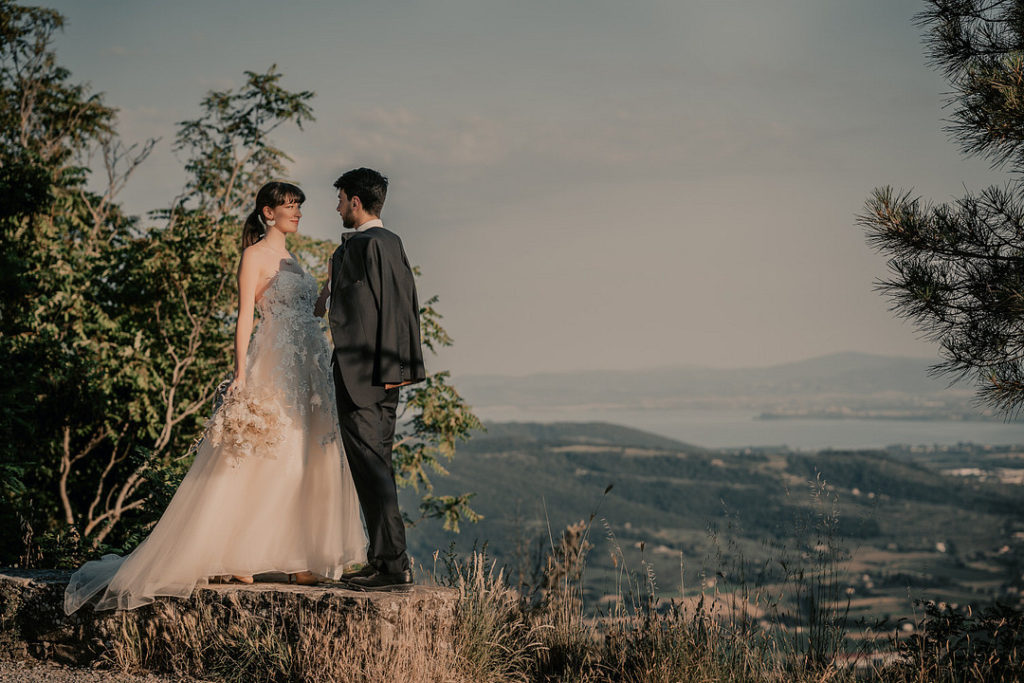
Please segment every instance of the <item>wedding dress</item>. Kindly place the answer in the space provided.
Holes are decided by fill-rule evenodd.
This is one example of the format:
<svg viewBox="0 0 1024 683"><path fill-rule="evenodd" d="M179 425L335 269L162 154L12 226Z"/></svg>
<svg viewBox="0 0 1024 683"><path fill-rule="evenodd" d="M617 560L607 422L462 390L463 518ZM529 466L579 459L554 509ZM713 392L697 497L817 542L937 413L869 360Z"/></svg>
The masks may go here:
<svg viewBox="0 0 1024 683"><path fill-rule="evenodd" d="M95 609L130 609L152 602L155 596L187 597L195 587L218 575L247 576L270 571L296 573L307 570L334 579L350 564L365 561L367 544L354 485L341 449L328 341L313 313L317 283L290 258L270 281L257 305L261 318L247 353L247 382L244 390L231 392L207 424L192 465L160 519L146 539L126 557L111 554L85 564L71 578L65 594L64 609L69 615L98 594Z"/></svg>

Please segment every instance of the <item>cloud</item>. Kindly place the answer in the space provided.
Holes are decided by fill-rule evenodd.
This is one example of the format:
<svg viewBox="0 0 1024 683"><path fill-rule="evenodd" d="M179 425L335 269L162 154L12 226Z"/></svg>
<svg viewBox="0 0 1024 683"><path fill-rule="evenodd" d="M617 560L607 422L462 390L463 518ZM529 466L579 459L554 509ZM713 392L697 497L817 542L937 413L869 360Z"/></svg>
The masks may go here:
<svg viewBox="0 0 1024 683"><path fill-rule="evenodd" d="M355 156L374 156L389 164L400 161L451 167L484 167L496 165L514 149L518 136L504 122L479 116L469 116L429 119L406 108L387 109L379 108L354 115L343 127L341 145Z"/></svg>

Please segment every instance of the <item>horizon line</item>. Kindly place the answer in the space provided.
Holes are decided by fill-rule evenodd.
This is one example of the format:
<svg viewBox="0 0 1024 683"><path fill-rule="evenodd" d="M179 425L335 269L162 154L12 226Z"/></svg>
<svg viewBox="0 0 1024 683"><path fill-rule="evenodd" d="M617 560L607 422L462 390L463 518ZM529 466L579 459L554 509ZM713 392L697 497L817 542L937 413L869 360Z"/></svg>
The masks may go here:
<svg viewBox="0 0 1024 683"><path fill-rule="evenodd" d="M634 368L585 368L570 370L543 370L534 372L518 373L474 372L452 372L452 377L500 377L508 379L548 376L561 376L594 373L643 373L657 371L699 370L755 370L775 368L793 365L840 356L859 356L897 360L940 362L938 356L914 356L899 354L890 354L847 350L814 355L795 360L753 365L735 365L731 366L687 364L679 365L657 365Z"/></svg>

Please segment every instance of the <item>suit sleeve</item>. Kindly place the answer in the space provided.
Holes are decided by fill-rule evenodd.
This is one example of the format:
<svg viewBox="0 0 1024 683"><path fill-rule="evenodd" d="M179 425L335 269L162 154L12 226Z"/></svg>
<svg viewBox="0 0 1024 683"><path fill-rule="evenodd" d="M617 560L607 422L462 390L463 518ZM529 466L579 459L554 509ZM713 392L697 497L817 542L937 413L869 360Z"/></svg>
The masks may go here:
<svg viewBox="0 0 1024 683"><path fill-rule="evenodd" d="M335 281L335 279L340 277L340 257L343 249L343 245L339 245L333 253L329 261L329 265L328 272L331 273L327 283L333 292Z"/></svg>
<svg viewBox="0 0 1024 683"><path fill-rule="evenodd" d="M377 320L375 366L375 383L382 385L422 381L425 377L420 340L419 315L413 275L401 255L399 246L399 258L390 258L378 240L373 240L368 246L366 254L367 283L371 290L378 312Z"/></svg>

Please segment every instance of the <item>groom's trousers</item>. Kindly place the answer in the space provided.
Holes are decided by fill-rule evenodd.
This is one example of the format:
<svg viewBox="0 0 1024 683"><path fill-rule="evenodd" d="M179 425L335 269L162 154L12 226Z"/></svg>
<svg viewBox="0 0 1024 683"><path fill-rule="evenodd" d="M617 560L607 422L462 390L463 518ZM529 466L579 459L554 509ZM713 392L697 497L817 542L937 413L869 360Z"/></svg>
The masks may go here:
<svg viewBox="0 0 1024 683"><path fill-rule="evenodd" d="M383 400L365 407L356 407L346 392L336 364L334 368L339 419L342 440L366 525L369 539L367 562L381 572L391 574L407 571L410 567L406 547L405 527L399 506L391 456L395 430L399 388L388 390Z"/></svg>

